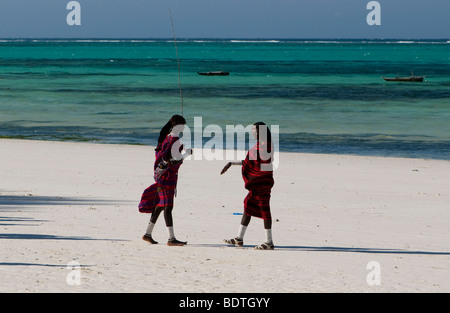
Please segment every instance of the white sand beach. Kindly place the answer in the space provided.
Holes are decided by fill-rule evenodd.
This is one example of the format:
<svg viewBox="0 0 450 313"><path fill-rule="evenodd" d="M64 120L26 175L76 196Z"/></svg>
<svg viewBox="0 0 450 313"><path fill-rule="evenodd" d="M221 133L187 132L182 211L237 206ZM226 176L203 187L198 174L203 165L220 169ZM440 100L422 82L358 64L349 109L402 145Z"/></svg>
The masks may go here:
<svg viewBox="0 0 450 313"><path fill-rule="evenodd" d="M253 218L247 231L244 248L229 247L221 241L236 236L241 216L232 214L242 212L242 203L246 194L239 167L233 167L223 176L218 174L227 161L202 161L188 160L181 166L174 212L175 233L178 239L189 241L185 247L168 247L166 243L168 235L162 215L155 228L154 237L159 245L150 245L141 239L146 230L150 215L139 213L137 207L143 190L153 182L154 147L1 139L0 147L0 292L318 292L450 292L450 161L433 160L287 153L281 153L271 200L275 251L255 251L252 246L262 243L265 238L262 220ZM66 266L73 260L80 265L80 284L69 284L66 279L72 272ZM374 261L379 265L376 285L370 284L366 280L374 272L366 265Z"/></svg>

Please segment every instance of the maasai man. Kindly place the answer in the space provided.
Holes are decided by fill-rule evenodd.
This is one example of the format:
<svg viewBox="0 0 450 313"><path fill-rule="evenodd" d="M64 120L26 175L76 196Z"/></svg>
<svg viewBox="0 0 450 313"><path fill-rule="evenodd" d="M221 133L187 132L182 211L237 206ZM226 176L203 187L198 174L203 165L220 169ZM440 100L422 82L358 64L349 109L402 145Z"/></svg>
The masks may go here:
<svg viewBox="0 0 450 313"><path fill-rule="evenodd" d="M249 192L244 201L244 211L238 234L234 239L224 239L225 243L239 246L243 246L244 235L253 215L264 220L264 226L266 233L266 242L260 245L255 247L255 249L262 250L273 250L274 246L272 238L272 220L270 208L270 200L271 190L274 184L272 163L273 158L271 134L266 124L262 122L253 124L252 133L255 139L257 139L257 143L248 153L245 160L240 162L229 162L223 169L221 173L222 175L229 169L231 165L242 165L242 175L245 183L245 187Z"/></svg>
<svg viewBox="0 0 450 313"><path fill-rule="evenodd" d="M186 122L182 116L178 115L174 115L165 126L161 129L158 144L155 150L154 177L156 182L144 191L139 206L140 213L152 213L147 230L142 239L152 244L158 244L152 237L152 231L161 212L164 211L164 216L169 235L168 246L182 246L188 243L176 240L174 233L172 213L178 177L178 171L183 161L181 153L183 149L179 135L184 129ZM190 154L193 150L187 149L185 156Z"/></svg>

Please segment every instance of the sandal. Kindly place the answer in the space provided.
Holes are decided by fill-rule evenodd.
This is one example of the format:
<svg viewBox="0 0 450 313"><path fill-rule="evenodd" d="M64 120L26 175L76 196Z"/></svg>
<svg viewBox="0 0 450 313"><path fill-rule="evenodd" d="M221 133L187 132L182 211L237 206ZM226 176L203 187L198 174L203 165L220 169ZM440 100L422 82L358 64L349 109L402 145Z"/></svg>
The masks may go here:
<svg viewBox="0 0 450 313"><path fill-rule="evenodd" d="M243 240L242 240L238 238L233 238L235 239L224 239L223 241L228 244L230 245L234 245L240 247L244 246L243 245Z"/></svg>
<svg viewBox="0 0 450 313"><path fill-rule="evenodd" d="M151 235L146 234L144 235L143 235L142 239L145 241L149 242L151 244L157 244L159 243L155 241L151 236Z"/></svg>
<svg viewBox="0 0 450 313"><path fill-rule="evenodd" d="M256 250L274 250L274 246L273 243L264 243L262 244L253 248Z"/></svg>
<svg viewBox="0 0 450 313"><path fill-rule="evenodd" d="M174 238L175 239L169 239L167 243L168 246L183 246L187 244L187 242L183 242L179 241L178 240Z"/></svg>

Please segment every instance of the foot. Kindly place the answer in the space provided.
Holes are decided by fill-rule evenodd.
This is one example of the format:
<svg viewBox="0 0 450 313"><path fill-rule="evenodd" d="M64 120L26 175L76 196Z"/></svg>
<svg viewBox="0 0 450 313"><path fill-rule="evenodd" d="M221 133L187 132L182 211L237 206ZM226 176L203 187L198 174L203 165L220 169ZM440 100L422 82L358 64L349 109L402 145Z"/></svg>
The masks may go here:
<svg viewBox="0 0 450 313"><path fill-rule="evenodd" d="M157 244L159 243L154 240L153 239L151 235L147 234L146 234L144 235L143 235L142 239L145 241L149 242L151 244Z"/></svg>
<svg viewBox="0 0 450 313"><path fill-rule="evenodd" d="M228 244L233 245L240 247L244 246L243 245L243 240L238 238L233 238L235 239L224 239L223 241Z"/></svg>
<svg viewBox="0 0 450 313"><path fill-rule="evenodd" d="M175 239L169 239L167 243L168 246L183 246L187 244L187 242L178 241L178 240L174 238Z"/></svg>
<svg viewBox="0 0 450 313"><path fill-rule="evenodd" d="M274 246L273 243L264 243L262 244L253 248L256 250L274 250Z"/></svg>

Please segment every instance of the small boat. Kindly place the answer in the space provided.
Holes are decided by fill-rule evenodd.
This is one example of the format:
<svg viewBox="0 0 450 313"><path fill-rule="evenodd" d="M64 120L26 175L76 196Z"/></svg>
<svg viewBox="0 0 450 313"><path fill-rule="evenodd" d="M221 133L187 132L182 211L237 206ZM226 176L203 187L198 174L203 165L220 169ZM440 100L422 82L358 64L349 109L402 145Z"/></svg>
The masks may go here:
<svg viewBox="0 0 450 313"><path fill-rule="evenodd" d="M411 76L407 77L397 77L391 78L380 76L386 81L405 82L423 82L424 80L424 76L414 76L413 72L412 74L411 72Z"/></svg>
<svg viewBox="0 0 450 313"><path fill-rule="evenodd" d="M199 75L210 76L228 76L229 74L229 72L219 71L213 71L209 72L198 72Z"/></svg>

